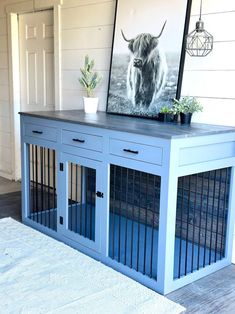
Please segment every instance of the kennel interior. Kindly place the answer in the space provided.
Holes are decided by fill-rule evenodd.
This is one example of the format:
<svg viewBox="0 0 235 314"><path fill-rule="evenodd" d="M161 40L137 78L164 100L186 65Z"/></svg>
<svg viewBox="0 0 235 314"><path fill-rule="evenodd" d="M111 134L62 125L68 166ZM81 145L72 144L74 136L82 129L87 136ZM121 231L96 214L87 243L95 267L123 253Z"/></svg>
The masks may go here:
<svg viewBox="0 0 235 314"><path fill-rule="evenodd" d="M229 187L231 168L225 168L178 178L178 187L176 211L176 223L174 257L174 279L180 278L225 258L226 231L228 208ZM158 176L118 166L111 165L110 185L110 212L109 235L109 257L151 278L157 280L158 247L159 218L161 178Z"/></svg>
<svg viewBox="0 0 235 314"><path fill-rule="evenodd" d="M56 162L56 154L55 150L43 147L37 145L29 144L29 176L30 180L29 201L30 206L28 216L30 219L44 226L56 231L57 229L57 189L56 185L57 181Z"/></svg>

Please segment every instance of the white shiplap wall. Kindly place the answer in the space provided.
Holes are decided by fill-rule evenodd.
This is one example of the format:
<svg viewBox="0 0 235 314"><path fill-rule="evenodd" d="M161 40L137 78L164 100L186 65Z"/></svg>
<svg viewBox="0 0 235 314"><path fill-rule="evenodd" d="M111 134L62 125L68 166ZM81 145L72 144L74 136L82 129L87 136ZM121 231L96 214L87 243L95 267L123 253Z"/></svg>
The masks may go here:
<svg viewBox="0 0 235 314"><path fill-rule="evenodd" d="M77 1L69 0L64 2L61 13L62 37L62 48L62 103L63 109L69 109L76 108L81 109L83 106L82 96L86 94L78 82L78 77L81 75L79 69L83 66L84 58L86 54L95 59L95 67L100 72L103 77L102 83L97 88L96 93L99 98L99 110L105 110L106 104L109 71L113 29L115 2L111 0L107 1L98 0L88 1L79 0Z"/></svg>
<svg viewBox="0 0 235 314"><path fill-rule="evenodd" d="M186 59L182 90L182 95L192 95L199 98L204 108L202 113L194 115L193 121L198 122L210 123L235 126L235 90L234 86L235 74L235 21L235 0L203 0L203 11L202 19L205 24L205 29L214 35L214 49L206 58L192 58L187 55ZM195 23L198 18L200 4L200 0L193 0L192 12L190 26L190 31L195 28Z"/></svg>
<svg viewBox="0 0 235 314"><path fill-rule="evenodd" d="M235 90L234 86L235 72L235 0L203 0L203 18L206 29L214 35L215 42L213 51L207 58L194 58L186 57L185 69L182 90L182 95L193 95L199 98L204 107L204 112L194 115L193 120L197 122L231 125L235 126ZM105 110L107 93L114 16L115 0L64 0L61 9L61 31L62 49L61 53L62 63L62 109L82 109L82 98L84 92L77 80L80 74L79 69L83 64L84 56L88 54L95 59L97 69L102 73L104 80L97 90L97 94L100 99L99 110ZM11 145L12 141L9 96L7 35L5 6L14 3L24 4L24 0L0 0L0 174L10 178L12 173ZM198 16L200 0L193 0L192 14L190 26L190 30L193 29ZM235 246L234 248L234 262L235 260Z"/></svg>
<svg viewBox="0 0 235 314"><path fill-rule="evenodd" d="M10 117L9 94L8 66L8 60L7 37L7 21L5 16L0 12L0 175L2 174L7 177L11 176L12 169L11 146L11 134Z"/></svg>

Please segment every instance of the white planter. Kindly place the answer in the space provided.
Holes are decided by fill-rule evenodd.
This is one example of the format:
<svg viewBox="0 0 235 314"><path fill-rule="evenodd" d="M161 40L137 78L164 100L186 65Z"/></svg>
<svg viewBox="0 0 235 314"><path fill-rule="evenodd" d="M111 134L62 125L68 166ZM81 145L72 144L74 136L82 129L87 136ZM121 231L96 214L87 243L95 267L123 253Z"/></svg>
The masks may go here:
<svg viewBox="0 0 235 314"><path fill-rule="evenodd" d="M83 97L84 103L84 109L85 113L96 113L98 108L98 99L99 101L98 97Z"/></svg>

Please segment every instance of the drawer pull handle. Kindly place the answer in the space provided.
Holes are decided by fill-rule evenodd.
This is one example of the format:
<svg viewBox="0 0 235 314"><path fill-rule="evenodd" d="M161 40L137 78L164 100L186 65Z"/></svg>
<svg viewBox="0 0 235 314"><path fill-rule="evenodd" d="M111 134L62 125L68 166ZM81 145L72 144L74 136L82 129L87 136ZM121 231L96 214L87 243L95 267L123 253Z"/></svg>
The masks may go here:
<svg viewBox="0 0 235 314"><path fill-rule="evenodd" d="M85 140L81 140L76 138L73 138L73 140L74 142L85 143Z"/></svg>
<svg viewBox="0 0 235 314"><path fill-rule="evenodd" d="M41 131L33 130L32 133L39 134L43 134L43 132Z"/></svg>
<svg viewBox="0 0 235 314"><path fill-rule="evenodd" d="M123 149L124 152L126 152L134 154L138 154L139 152L140 151L136 151L128 149Z"/></svg>

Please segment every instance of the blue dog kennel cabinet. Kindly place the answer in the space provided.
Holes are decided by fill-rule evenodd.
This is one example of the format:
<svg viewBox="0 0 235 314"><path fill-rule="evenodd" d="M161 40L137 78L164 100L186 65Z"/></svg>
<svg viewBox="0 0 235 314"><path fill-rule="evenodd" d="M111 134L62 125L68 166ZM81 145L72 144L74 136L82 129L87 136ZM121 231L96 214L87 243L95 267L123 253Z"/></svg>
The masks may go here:
<svg viewBox="0 0 235 314"><path fill-rule="evenodd" d="M234 176L235 156L235 128L230 127L200 124L185 126L158 122L153 120L132 118L99 112L95 114L85 114L82 110L39 112L21 113L22 179L22 218L24 223L67 244L136 280L161 294L166 294L222 268L231 263L235 215L235 180Z"/></svg>

